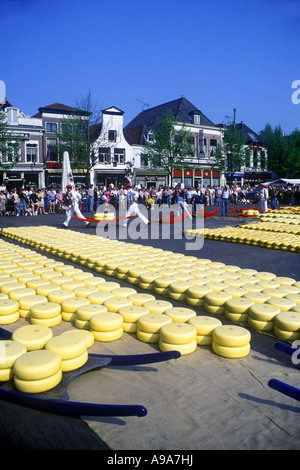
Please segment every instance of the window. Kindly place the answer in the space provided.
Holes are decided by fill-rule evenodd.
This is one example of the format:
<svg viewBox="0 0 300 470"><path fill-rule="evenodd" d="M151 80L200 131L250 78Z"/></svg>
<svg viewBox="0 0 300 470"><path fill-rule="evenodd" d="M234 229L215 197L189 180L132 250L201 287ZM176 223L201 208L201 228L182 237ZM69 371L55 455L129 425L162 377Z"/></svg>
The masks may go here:
<svg viewBox="0 0 300 470"><path fill-rule="evenodd" d="M200 115L196 114L194 114L194 124L200 125Z"/></svg>
<svg viewBox="0 0 300 470"><path fill-rule="evenodd" d="M46 131L49 132L53 133L57 132L57 124L55 123L46 123Z"/></svg>
<svg viewBox="0 0 300 470"><path fill-rule="evenodd" d="M148 161L148 157L146 155L142 154L141 155L140 159L141 157L140 163L141 167L147 167L149 163Z"/></svg>
<svg viewBox="0 0 300 470"><path fill-rule="evenodd" d="M7 122L9 123L13 123L17 122L18 113L18 109L16 108L8 108L6 109L7 117Z"/></svg>
<svg viewBox="0 0 300 470"><path fill-rule="evenodd" d="M149 133L148 136L148 140L149 142L153 142L154 140L154 134L153 133Z"/></svg>
<svg viewBox="0 0 300 470"><path fill-rule="evenodd" d="M266 168L266 155L265 151L261 151L261 155L260 159L261 163L261 168L264 169Z"/></svg>
<svg viewBox="0 0 300 470"><path fill-rule="evenodd" d="M58 160L57 139L47 139L47 153L46 160L49 161L58 161Z"/></svg>
<svg viewBox="0 0 300 470"><path fill-rule="evenodd" d="M213 148L211 147L216 147L217 145L217 140L215 139L210 139L210 147Z"/></svg>
<svg viewBox="0 0 300 470"><path fill-rule="evenodd" d="M114 163L116 164L121 163L119 164L124 164L125 160L125 149L117 148L115 148L114 151Z"/></svg>
<svg viewBox="0 0 300 470"><path fill-rule="evenodd" d="M109 130L108 133L108 140L112 142L116 142L117 138L117 131L115 130Z"/></svg>
<svg viewBox="0 0 300 470"><path fill-rule="evenodd" d="M253 168L257 168L258 166L258 154L257 150L254 150L253 153Z"/></svg>
<svg viewBox="0 0 300 470"><path fill-rule="evenodd" d="M37 161L37 144L27 144L26 147L26 162L31 162L36 163Z"/></svg>
<svg viewBox="0 0 300 470"><path fill-rule="evenodd" d="M110 148L99 148L98 153L99 163L109 163L110 161Z"/></svg>

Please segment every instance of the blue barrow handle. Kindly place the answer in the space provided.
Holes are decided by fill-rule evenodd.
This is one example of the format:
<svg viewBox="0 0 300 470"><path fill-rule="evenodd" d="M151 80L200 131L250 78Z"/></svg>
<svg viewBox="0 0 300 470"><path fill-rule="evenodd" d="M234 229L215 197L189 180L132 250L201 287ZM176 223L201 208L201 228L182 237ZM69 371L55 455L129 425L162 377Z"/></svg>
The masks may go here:
<svg viewBox="0 0 300 470"><path fill-rule="evenodd" d="M268 386L273 389L282 393L296 400L300 401L300 389L289 385L280 381L276 379L272 379L268 381Z"/></svg>

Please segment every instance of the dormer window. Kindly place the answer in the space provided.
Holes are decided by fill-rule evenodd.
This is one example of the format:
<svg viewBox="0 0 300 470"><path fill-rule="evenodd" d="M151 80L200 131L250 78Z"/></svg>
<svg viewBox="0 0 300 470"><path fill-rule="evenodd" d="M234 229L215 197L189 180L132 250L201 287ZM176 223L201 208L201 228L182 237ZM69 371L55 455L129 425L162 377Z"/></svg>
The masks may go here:
<svg viewBox="0 0 300 470"><path fill-rule="evenodd" d="M194 124L199 125L200 125L200 115L198 114L194 114Z"/></svg>
<svg viewBox="0 0 300 470"><path fill-rule="evenodd" d="M10 123L15 123L17 122L18 114L18 109L16 108L6 108L7 118L7 122Z"/></svg>
<svg viewBox="0 0 300 470"><path fill-rule="evenodd" d="M108 133L108 140L111 142L116 142L117 138L117 131L115 130L109 130Z"/></svg>

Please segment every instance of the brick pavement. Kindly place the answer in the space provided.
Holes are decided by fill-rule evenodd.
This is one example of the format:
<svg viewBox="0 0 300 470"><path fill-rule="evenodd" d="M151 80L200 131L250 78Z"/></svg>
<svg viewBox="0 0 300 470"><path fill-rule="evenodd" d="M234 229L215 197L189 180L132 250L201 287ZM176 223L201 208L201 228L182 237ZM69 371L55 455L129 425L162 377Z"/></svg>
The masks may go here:
<svg viewBox="0 0 300 470"><path fill-rule="evenodd" d="M37 450L108 450L109 448L91 428L79 417L65 417L33 410L23 407L0 401L0 443L1 449ZM205 240L202 248L196 252L196 256L239 266L241 267L273 272L277 275L293 277L300 281L300 268L298 254L277 250L264 249L260 247L209 240ZM0 218L0 227L52 225L60 228L65 216L60 214L32 217L10 217ZM171 240L162 239L158 240L128 240L132 243L140 243L195 256L195 251L185 251L186 245L186 240L182 238ZM222 218L217 216L212 219L205 219L205 226L211 228L226 225L238 225L239 221L234 218ZM96 224L92 225L86 230L81 221L72 220L69 229L92 234L96 234Z"/></svg>

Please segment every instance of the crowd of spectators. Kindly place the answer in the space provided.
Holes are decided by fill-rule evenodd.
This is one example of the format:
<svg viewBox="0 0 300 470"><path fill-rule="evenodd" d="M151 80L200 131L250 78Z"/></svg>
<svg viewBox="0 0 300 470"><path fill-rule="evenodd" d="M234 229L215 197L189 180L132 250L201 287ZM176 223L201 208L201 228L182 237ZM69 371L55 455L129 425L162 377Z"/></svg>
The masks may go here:
<svg viewBox="0 0 300 470"><path fill-rule="evenodd" d="M37 189L31 187L27 189L0 190L0 216L34 216L60 213L64 213L63 194L59 188ZM163 205L171 206L179 195L187 205L192 204L196 197L198 202L207 206L216 206L221 205L223 187L203 186L195 188L183 188L179 185L173 187L163 186L146 188L136 184L135 189L138 195L138 203L143 204L150 208ZM125 209L127 190L126 184L115 188L113 185L96 187L92 185L88 188L80 187L82 212L96 212L100 204L110 204L121 209ZM229 204L260 204L259 187L247 185L243 186L229 186ZM300 186L268 186L269 193L274 195L275 204L283 204L300 205Z"/></svg>

